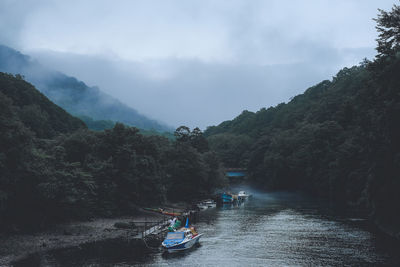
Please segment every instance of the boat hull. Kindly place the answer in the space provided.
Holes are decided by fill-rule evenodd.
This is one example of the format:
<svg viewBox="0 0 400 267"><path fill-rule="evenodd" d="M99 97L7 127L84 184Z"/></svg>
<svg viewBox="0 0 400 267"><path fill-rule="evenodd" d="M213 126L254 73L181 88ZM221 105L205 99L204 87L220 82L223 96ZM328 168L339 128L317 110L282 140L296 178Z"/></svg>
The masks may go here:
<svg viewBox="0 0 400 267"><path fill-rule="evenodd" d="M189 249L199 242L199 240L202 235L203 234L198 234L198 235L192 238L193 239L186 240L183 242L173 246L167 247L164 246L164 247L169 253L177 252Z"/></svg>

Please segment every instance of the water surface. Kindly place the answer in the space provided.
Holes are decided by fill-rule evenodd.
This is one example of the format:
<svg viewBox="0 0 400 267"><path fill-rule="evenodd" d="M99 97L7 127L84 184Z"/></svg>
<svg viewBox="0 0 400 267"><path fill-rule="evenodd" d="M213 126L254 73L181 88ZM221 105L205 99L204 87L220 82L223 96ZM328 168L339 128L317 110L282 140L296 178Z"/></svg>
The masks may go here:
<svg viewBox="0 0 400 267"><path fill-rule="evenodd" d="M285 266L289 265L314 266L375 266L379 265L393 266L399 263L389 252L387 247L380 241L378 236L369 231L366 221L357 216L341 215L336 214L324 203L297 194L281 193L267 193L263 194L255 194L253 199L239 206L227 206L215 209L210 209L202 214L197 225L199 231L204 233L199 246L186 253L176 255L164 254L160 252L150 254L146 261L141 263L157 266L162 265L176 265L199 266L209 265L230 266Z"/></svg>
<svg viewBox="0 0 400 267"><path fill-rule="evenodd" d="M298 194L284 193L263 193L254 195L253 199L239 206L227 206L209 209L201 213L196 226L199 232L204 233L199 245L186 252L182 252L174 254L163 253L161 249L156 249L138 259L116 258L109 260L93 258L79 262L78 266L133 266L138 265L161 266L305 266L400 266L399 258L395 256L397 248L370 230L366 221L361 217L351 212L346 215L336 213L325 203Z"/></svg>

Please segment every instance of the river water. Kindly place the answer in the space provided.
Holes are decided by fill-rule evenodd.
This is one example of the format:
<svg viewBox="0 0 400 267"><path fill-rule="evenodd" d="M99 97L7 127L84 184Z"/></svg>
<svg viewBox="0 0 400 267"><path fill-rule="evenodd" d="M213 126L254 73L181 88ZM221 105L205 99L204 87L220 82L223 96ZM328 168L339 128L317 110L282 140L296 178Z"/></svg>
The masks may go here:
<svg viewBox="0 0 400 267"><path fill-rule="evenodd" d="M158 266L302 266L400 266L398 248L369 229L366 221L352 211L346 215L336 213L325 203L296 194L286 193L260 193L255 195L252 199L238 206L227 206L209 209L201 213L196 226L199 232L204 233L199 245L186 252L173 254L163 253L161 249L156 250L137 259L116 259L106 262L96 259L80 262L81 266L133 266L137 265Z"/></svg>

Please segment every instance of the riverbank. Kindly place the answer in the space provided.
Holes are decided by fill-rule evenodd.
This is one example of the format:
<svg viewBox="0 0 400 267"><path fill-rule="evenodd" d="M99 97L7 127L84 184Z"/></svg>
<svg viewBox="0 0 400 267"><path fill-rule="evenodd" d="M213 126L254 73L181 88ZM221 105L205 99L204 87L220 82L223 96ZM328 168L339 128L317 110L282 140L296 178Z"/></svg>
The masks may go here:
<svg viewBox="0 0 400 267"><path fill-rule="evenodd" d="M141 239L141 234L143 223L148 224L144 227L149 228L156 222L166 221L169 218L164 215L148 211L141 210L136 215L117 218L100 218L84 222L75 222L60 224L54 226L45 231L29 234L22 234L4 235L0 236L0 266L11 266L13 262L19 262L31 255L64 249L72 248L87 247L91 244L97 243L105 241L120 240L123 244L130 240ZM140 243L136 242L135 246ZM141 243L143 248L144 244Z"/></svg>

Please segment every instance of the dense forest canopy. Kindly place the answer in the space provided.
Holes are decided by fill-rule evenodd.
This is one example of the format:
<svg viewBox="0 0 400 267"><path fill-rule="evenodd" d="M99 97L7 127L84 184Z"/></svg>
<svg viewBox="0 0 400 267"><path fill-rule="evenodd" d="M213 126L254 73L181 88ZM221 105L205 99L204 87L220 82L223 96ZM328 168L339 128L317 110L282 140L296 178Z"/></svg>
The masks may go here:
<svg viewBox="0 0 400 267"><path fill-rule="evenodd" d="M247 167L252 181L269 189L288 189L301 190L329 198L336 203L366 208L370 211L371 216L384 231L400 236L400 219L396 212L400 210L400 124L400 22L400 6L394 6L391 12L381 11L376 21L379 34L376 60L372 62L365 60L357 66L342 69L333 79L324 81L306 90L303 94L296 96L289 102L255 112L244 111L234 119L209 128L205 132L211 149L216 151L225 166L234 167Z"/></svg>

